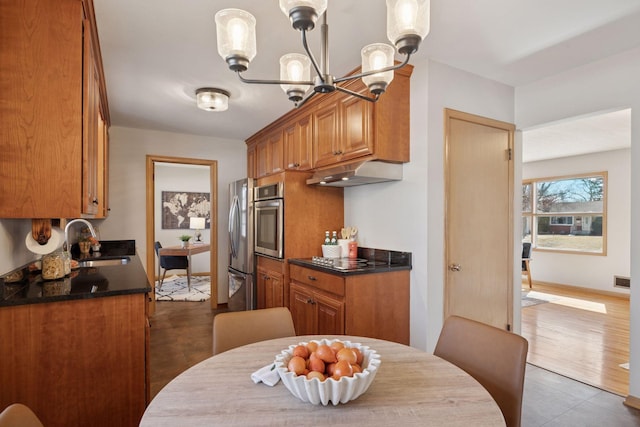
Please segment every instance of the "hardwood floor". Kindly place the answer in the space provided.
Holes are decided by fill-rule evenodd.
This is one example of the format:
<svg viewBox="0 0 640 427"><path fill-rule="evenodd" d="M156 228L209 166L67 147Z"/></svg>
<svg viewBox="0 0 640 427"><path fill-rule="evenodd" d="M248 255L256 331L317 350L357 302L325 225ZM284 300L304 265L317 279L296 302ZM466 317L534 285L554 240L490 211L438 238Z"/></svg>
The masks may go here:
<svg viewBox="0 0 640 427"><path fill-rule="evenodd" d="M550 302L522 308L522 334L529 342L528 362L532 364L625 397L629 393L629 371L619 365L629 362L629 298L599 294L573 288L553 286L534 282L530 297L547 300Z"/></svg>
<svg viewBox="0 0 640 427"><path fill-rule="evenodd" d="M157 301L156 306L156 313L150 318L151 330L150 350L151 390L152 399L163 387L184 370L213 355L212 322L215 314L226 311L226 307L212 311L209 301L197 302L177 302Z"/></svg>

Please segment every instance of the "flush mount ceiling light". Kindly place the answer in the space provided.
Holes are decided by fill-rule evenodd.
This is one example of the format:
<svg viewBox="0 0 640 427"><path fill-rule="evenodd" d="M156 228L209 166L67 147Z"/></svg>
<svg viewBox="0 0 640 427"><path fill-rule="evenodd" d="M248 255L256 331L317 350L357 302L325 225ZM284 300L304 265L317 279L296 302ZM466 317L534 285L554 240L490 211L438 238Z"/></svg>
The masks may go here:
<svg viewBox="0 0 640 427"><path fill-rule="evenodd" d="M229 92L221 89L213 88L200 88L196 90L197 104L198 108L208 111L216 111L220 112L228 109L228 104Z"/></svg>
<svg viewBox="0 0 640 427"><path fill-rule="evenodd" d="M393 79L393 70L401 68L407 64L412 54L416 52L421 42L429 32L429 18L430 0L387 0L387 36L396 47L381 43L370 44L362 49L361 54L362 65L361 73L337 78L330 74L328 68L329 58L327 12L327 0L279 0L280 7L284 14L289 18L294 29L301 31L302 43L306 55L291 53L280 57L280 80L266 80L246 79L240 74L247 70L250 62L256 56L256 20L250 13L239 9L223 9L216 13L217 41L218 51L231 70L236 72L242 82L253 84L279 84L297 108L317 93L329 93L337 90L375 103ZM315 59L307 44L307 32L313 30L317 20L322 14L323 20L321 27L321 47L320 65ZM337 85L341 82L361 78L374 96L366 96ZM394 55L396 51L406 57L401 63L394 65ZM312 66L317 76L311 81L310 72ZM308 93L309 87L314 89Z"/></svg>

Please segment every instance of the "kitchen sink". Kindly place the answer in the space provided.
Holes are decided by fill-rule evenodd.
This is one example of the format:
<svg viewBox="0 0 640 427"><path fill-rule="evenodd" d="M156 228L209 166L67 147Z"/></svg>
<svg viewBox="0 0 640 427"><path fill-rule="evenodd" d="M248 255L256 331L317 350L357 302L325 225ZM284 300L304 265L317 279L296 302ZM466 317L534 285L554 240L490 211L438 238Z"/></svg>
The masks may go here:
<svg viewBox="0 0 640 427"><path fill-rule="evenodd" d="M130 257L120 257L122 258L100 259L95 259L89 260L79 261L79 267L90 267L111 266L128 264L131 260Z"/></svg>

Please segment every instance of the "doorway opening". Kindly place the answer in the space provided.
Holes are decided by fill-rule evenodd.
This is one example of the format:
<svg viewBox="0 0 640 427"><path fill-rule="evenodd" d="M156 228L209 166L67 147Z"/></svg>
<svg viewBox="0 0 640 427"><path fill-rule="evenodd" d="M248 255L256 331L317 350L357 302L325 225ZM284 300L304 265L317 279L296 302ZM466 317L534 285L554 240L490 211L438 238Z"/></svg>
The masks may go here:
<svg viewBox="0 0 640 427"><path fill-rule="evenodd" d="M522 168L523 190L523 241L533 241L533 249L530 264L533 286L531 293L528 284L522 284L529 297L539 301L531 306L522 308L522 333L530 342L529 362L538 366L597 387L622 395L628 394L629 322L629 293L615 286L615 276L630 276L630 206L631 184L630 175L631 109L597 113L523 131L523 155ZM547 183L571 175L588 174L595 171L606 171L606 190L607 205L601 215L608 222L602 226L606 231L606 252L598 254L576 249L565 251L536 247L536 228L548 218L549 224L561 217L570 220L575 227L579 218L583 227L585 216L575 212L565 211L554 216L553 211L534 216L524 210L525 181L552 177ZM553 236L544 228L542 237L548 242L550 237L560 241L595 238L579 232ZM571 193L566 200L555 201L554 206L578 205L580 201L570 202ZM533 204L543 205L542 200L534 200Z"/></svg>
<svg viewBox="0 0 640 427"><path fill-rule="evenodd" d="M159 190L156 187L156 170L157 166L189 167L200 166L208 168L208 186L210 194L210 219L209 228L202 230L203 238L209 241L211 246L209 253L209 274L211 298L210 303L212 310L218 307L218 281L217 244L218 240L217 231L217 199L217 161L213 160L147 155L146 168L146 226L147 274L149 282L152 286L152 295L149 314L155 313L155 293L157 265L154 243L157 239L156 234L158 220L161 216L161 212L157 212L160 201L157 196ZM191 191L188 187L180 191Z"/></svg>

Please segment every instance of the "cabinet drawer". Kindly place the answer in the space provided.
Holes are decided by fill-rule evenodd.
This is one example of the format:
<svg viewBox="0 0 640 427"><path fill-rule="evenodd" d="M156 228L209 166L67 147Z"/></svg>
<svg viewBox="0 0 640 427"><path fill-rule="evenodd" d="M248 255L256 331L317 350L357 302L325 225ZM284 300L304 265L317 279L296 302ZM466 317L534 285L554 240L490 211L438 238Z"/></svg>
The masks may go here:
<svg viewBox="0 0 640 427"><path fill-rule="evenodd" d="M302 283L327 292L342 296L345 294L345 283L342 277L294 265L290 265L290 279L299 283Z"/></svg>

